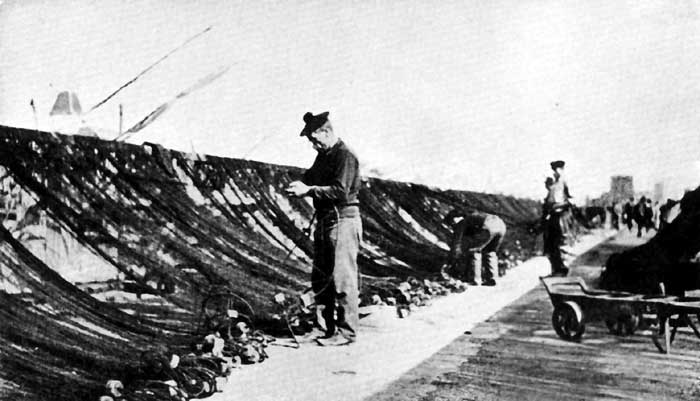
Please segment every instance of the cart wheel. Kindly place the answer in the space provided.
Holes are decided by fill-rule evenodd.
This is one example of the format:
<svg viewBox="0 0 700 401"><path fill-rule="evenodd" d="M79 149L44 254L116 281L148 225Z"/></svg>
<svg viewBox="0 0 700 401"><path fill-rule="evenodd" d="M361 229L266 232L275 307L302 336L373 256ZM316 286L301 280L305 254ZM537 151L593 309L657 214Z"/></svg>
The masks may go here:
<svg viewBox="0 0 700 401"><path fill-rule="evenodd" d="M619 308L616 312L605 319L605 323L610 333L621 336L633 335L639 326L641 319L641 315L639 312L628 306L624 306Z"/></svg>
<svg viewBox="0 0 700 401"><path fill-rule="evenodd" d="M555 331L560 338L569 341L576 341L580 339L585 329L585 325L583 321L583 314L579 305L576 302L568 301L555 306L552 316L552 323Z"/></svg>

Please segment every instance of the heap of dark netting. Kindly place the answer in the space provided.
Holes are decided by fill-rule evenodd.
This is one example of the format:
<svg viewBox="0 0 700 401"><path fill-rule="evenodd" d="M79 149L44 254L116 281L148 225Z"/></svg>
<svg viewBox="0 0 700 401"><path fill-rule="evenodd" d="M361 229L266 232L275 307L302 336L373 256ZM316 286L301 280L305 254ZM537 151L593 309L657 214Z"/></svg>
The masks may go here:
<svg viewBox="0 0 700 401"><path fill-rule="evenodd" d="M156 349L162 344L185 345L189 337L175 328L139 320L93 298L66 281L16 241L6 229L0 226L0 264L13 275L14 281L22 286L22 293L0 292L0 334L2 338L0 342L0 397L7 399L66 400L96 398L108 378L122 378L137 367L140 353L145 350Z"/></svg>
<svg viewBox="0 0 700 401"><path fill-rule="evenodd" d="M184 310L196 311L213 287L226 288L239 303L233 306L261 325L280 312L273 299L279 291L293 296L307 288L311 269L312 244L304 232L314 213L308 201L286 197L284 188L301 175L301 169L236 159L191 155L169 150L154 144L134 145L88 137L58 135L0 126L0 163L22 189L33 196L50 221L123 273L126 278L145 285L147 275L169 278L174 290L161 295ZM2 260L26 287L24 296L0 291L2 302L0 392L40 399L49 390L52 399L74 399L70 393L91 394L92 389L132 365L141 351L148 347L178 345L189 332L171 319L138 319L94 299L63 280L3 230ZM359 256L363 293L367 293L391 280L402 281L411 276L420 279L437 275L449 252L435 243L435 239L449 245L450 229L441 220L451 209L465 206L500 215L509 226L503 251L525 250L524 258L534 250L534 238L526 233L529 224L539 216L538 202L505 196L459 191L444 191L420 185L367 178L360 194L365 242ZM92 331L73 321L88 321Z"/></svg>
<svg viewBox="0 0 700 401"><path fill-rule="evenodd" d="M664 283L666 294L682 295L684 291L700 289L700 265L693 260L700 251L700 186L694 190L686 193L681 201L681 212L671 223L665 226L652 238L644 244L620 253L611 255L600 277L600 287L605 289L630 291L635 293L660 294L660 283Z"/></svg>

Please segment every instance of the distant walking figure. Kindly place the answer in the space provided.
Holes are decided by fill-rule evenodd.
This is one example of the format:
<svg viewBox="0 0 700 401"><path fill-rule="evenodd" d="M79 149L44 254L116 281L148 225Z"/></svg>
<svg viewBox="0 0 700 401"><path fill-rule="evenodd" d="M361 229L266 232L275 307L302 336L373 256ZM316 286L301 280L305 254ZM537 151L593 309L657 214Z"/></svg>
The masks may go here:
<svg viewBox="0 0 700 401"><path fill-rule="evenodd" d="M506 226L502 219L496 215L470 210L465 211L456 209L446 215L444 221L453 227L453 236L451 246L450 263L455 270L461 273L468 283L474 285L480 285L495 286L498 275L498 259L497 252L501 245L506 232ZM467 256L466 271L460 269L459 260L463 260L462 256Z"/></svg>
<svg viewBox="0 0 700 401"><path fill-rule="evenodd" d="M620 229L620 223L622 219L624 224L623 213L624 215L622 203L618 202L613 202L611 209L611 224L613 229L618 230Z"/></svg>
<svg viewBox="0 0 700 401"><path fill-rule="evenodd" d="M623 223L627 225L629 231L632 231L633 224L634 218L633 220L634 212L634 198L630 197L628 201L625 204L623 210Z"/></svg>
<svg viewBox="0 0 700 401"><path fill-rule="evenodd" d="M653 227L653 211L650 198L649 200L644 196L642 196L639 201L634 208L633 217L637 225L637 237L642 237L642 229L644 229L647 234L649 229Z"/></svg>

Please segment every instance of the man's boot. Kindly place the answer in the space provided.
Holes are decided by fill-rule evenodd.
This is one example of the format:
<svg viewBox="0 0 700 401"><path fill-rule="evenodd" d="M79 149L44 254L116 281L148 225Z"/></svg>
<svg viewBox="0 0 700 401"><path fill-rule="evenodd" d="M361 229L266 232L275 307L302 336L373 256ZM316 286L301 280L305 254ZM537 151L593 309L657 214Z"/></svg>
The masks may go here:
<svg viewBox="0 0 700 401"><path fill-rule="evenodd" d="M496 277L498 277L498 258L496 252L490 252L484 255L483 263L483 267L484 271L482 284L488 286L496 286Z"/></svg>
<svg viewBox="0 0 700 401"><path fill-rule="evenodd" d="M481 282L482 256L480 252L477 251L473 252L469 252L468 259L466 276L468 284L473 285L479 285Z"/></svg>

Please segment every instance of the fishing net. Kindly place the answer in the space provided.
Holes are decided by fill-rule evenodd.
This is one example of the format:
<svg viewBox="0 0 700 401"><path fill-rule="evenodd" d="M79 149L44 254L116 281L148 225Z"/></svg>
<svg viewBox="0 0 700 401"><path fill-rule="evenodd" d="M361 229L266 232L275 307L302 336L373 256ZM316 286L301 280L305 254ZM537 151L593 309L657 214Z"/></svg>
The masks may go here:
<svg viewBox="0 0 700 401"><path fill-rule="evenodd" d="M129 370L144 350L162 346L175 347L184 345L197 328L197 316L214 288L224 288L229 298L228 308L237 310L261 328L274 323L280 311L273 296L281 292L295 297L309 286L313 245L305 232L315 211L307 200L286 197L284 188L304 170L244 160L189 154L169 150L155 144L135 145L89 137L60 135L0 126L0 166L33 204L10 231L3 228L0 248L5 288L0 290L2 301L0 396L33 398L78 399L92 395L107 380ZM413 277L419 280L436 275L447 259L450 230L441 220L450 209L466 206L501 216L509 227L503 249L522 252L524 258L534 250L534 238L526 234L528 225L540 215L538 202L464 191L445 191L425 186L370 178L364 181L360 194L365 242L358 257L364 294ZM166 316L167 309L152 308L142 313L125 313L125 306L101 302L64 279L20 242L36 218L29 210L40 211L46 226L77 243L116 271L140 293L149 293L181 312Z"/></svg>

